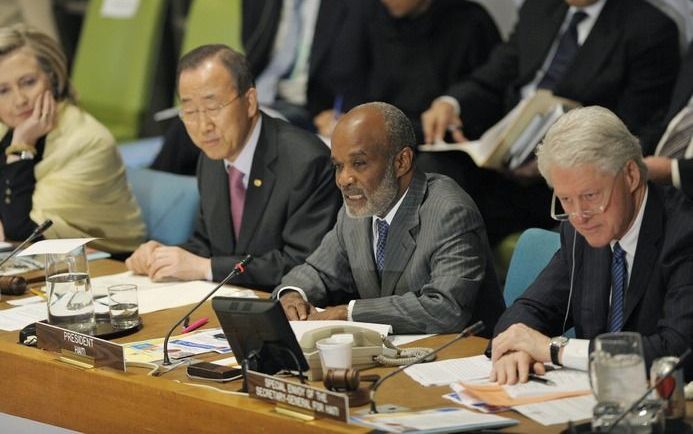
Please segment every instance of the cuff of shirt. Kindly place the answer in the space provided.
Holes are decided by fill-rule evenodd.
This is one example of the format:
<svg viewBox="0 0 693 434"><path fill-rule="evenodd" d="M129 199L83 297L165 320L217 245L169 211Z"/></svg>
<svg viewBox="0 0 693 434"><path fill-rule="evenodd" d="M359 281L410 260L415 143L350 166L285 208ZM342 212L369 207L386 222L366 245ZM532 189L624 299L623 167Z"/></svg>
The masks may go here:
<svg viewBox="0 0 693 434"><path fill-rule="evenodd" d="M213 276L212 263L211 258L209 262L209 267L206 273L205 279L208 281L212 281L213 280Z"/></svg>
<svg viewBox="0 0 693 434"><path fill-rule="evenodd" d="M563 349L561 362L564 367L586 371L588 369L589 351L589 345L590 341L587 339L570 339Z"/></svg>
<svg viewBox="0 0 693 434"><path fill-rule="evenodd" d="M353 315L352 317L354 307L356 300L352 300L348 303L347 308L347 321L353 321Z"/></svg>
<svg viewBox="0 0 693 434"><path fill-rule="evenodd" d="M679 189L681 188L681 182L679 168L679 160L677 159L672 159L671 164L671 177L673 186Z"/></svg>
<svg viewBox="0 0 693 434"><path fill-rule="evenodd" d="M433 102L433 103L440 102L448 103L449 104L453 107L455 115L458 116L460 115L460 107L459 103L454 97L446 95L436 98Z"/></svg>
<svg viewBox="0 0 693 434"><path fill-rule="evenodd" d="M277 300L281 297L282 293L286 290L294 291L299 293L304 300L304 301L309 302L305 293L301 288L293 286L286 286L279 289L276 296Z"/></svg>

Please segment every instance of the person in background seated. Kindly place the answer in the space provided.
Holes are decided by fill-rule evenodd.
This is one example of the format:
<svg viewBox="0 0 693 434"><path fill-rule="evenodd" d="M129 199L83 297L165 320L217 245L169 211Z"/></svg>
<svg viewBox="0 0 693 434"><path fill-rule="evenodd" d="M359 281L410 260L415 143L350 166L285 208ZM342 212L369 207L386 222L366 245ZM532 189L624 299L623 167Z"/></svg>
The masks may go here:
<svg viewBox="0 0 693 434"><path fill-rule="evenodd" d="M483 320L489 333L505 307L495 274L482 219L471 198L449 178L435 174L424 174L415 168L413 159L415 139L411 123L400 110L389 104L377 102L357 106L340 119L335 129L332 141L332 160L336 170L336 182L342 193L345 203L339 213L336 225L323 239L319 247L306 261L289 272L274 291L273 297L279 298L289 320L321 319L350 320L391 324L395 333L448 333L458 331L477 320ZM319 313L314 306L325 307Z"/></svg>
<svg viewBox="0 0 693 434"><path fill-rule="evenodd" d="M531 96L538 88L552 91L555 95L576 101L583 105L600 105L614 111L635 134L660 110L665 107L675 80L680 56L678 33L675 23L654 6L643 0L527 0L521 7L517 23L508 41L496 47L485 64L474 70L467 78L450 87L444 96L436 99L421 117L426 143L433 143L443 139L448 127L453 129L453 138L456 142L478 138L522 100ZM422 153L419 163L424 170L447 174L459 182L477 202L486 224L491 245L496 245L509 234L531 227L553 228L554 224L544 211L550 205L551 193L541 178L534 159L515 169L502 172L479 169L464 152Z"/></svg>
<svg viewBox="0 0 693 434"><path fill-rule="evenodd" d="M141 245L125 263L135 273L146 274L154 280L173 278L185 280L203 279L220 281L233 270L234 265L248 253L255 258L244 274L232 279L231 283L269 291L279 283L282 275L305 259L318 245L322 237L333 224L341 201L332 180L332 168L329 162L329 150L315 135L264 114L259 110L253 77L246 58L225 45L204 45L189 52L180 60L178 68L178 91L181 103L180 115L186 129L196 146L203 150L196 169L200 194L200 212L195 232L189 241L181 246L165 246L153 240Z"/></svg>
<svg viewBox="0 0 693 434"><path fill-rule="evenodd" d="M423 141L420 125L420 117L434 98L440 95L451 85L463 79L477 67L486 61L493 47L501 41L499 33L493 20L482 6L474 2L462 0L381 0L368 3L366 33L369 41L367 45L368 82L366 100L387 102L396 106L408 116L414 126L418 144ZM320 134L329 137L340 114L328 109L315 117L314 122Z"/></svg>
<svg viewBox="0 0 693 434"><path fill-rule="evenodd" d="M669 106L664 118L653 126L641 139L644 149L651 149L656 145L656 155L645 158L650 179L656 182L667 184L671 184L680 189L687 195L693 198L693 42L691 42L682 63Z"/></svg>
<svg viewBox="0 0 693 434"><path fill-rule="evenodd" d="M579 369L587 369L590 340L602 333L624 331L638 332L642 335L645 360L648 367L656 357L681 355L693 343L693 203L675 189L649 183L638 139L631 134L620 119L607 109L594 106L572 110L564 115L551 127L537 153L540 172L553 189L552 216L561 222L561 247L536 280L499 319L492 342L493 379L502 384L528 381L528 372L544 373L544 362ZM571 327L575 328L575 340L561 336ZM693 371L689 362L685 369L686 377L690 379Z"/></svg>
<svg viewBox="0 0 693 434"><path fill-rule="evenodd" d="M113 137L105 127L76 105L75 93L68 79L66 58L58 44L47 35L23 25L0 28L0 167L0 181L2 196L0 203L0 240L22 241L44 220L51 219L53 224L43 235L48 238L98 237L90 246L113 253L132 252L145 237L145 228L138 206L126 182L125 170Z"/></svg>

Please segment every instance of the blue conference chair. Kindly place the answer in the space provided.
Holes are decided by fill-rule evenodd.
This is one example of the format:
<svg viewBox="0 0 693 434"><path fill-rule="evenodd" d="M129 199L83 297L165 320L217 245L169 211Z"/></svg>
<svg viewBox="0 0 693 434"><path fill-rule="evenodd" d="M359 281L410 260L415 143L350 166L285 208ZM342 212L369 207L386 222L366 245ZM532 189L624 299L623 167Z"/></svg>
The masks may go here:
<svg viewBox="0 0 693 434"><path fill-rule="evenodd" d="M506 278L504 290L504 297L506 305L510 306L518 296L522 294L536 278L548 263L560 246L560 239L558 233L542 229L532 228L523 232L518 240L512 255Z"/></svg>
<svg viewBox="0 0 693 434"><path fill-rule="evenodd" d="M187 240L192 233L199 205L199 195L195 177L174 174L143 168L127 168L127 177L140 208L146 225L148 238L159 241L165 244L179 244Z"/></svg>

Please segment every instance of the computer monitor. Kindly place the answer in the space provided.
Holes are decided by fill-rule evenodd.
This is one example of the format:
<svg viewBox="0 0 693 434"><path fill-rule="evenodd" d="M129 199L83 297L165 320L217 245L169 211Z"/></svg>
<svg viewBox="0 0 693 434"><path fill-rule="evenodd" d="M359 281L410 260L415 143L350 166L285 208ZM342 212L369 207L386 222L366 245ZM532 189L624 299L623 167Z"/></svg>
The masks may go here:
<svg viewBox="0 0 693 434"><path fill-rule="evenodd" d="M281 305L278 301L263 299L254 299L218 296L212 299L212 305L236 359L240 363L247 358L248 369L272 375L282 370L301 371L308 371L309 367Z"/></svg>

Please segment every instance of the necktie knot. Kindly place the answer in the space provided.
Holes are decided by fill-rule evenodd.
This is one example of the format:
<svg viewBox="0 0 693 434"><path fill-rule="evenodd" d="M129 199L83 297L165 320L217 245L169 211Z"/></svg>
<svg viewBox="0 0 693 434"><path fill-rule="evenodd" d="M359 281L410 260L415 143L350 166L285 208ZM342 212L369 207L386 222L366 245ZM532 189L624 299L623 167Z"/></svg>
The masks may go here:
<svg viewBox="0 0 693 434"><path fill-rule="evenodd" d="M619 243L618 242L614 245L613 252L614 258L619 261L623 261L625 257L625 252L621 247Z"/></svg>
<svg viewBox="0 0 693 434"><path fill-rule="evenodd" d="M376 248L376 264L378 271L382 272L384 266L385 254L385 249L389 227L387 221L380 219L376 219L376 224L378 236Z"/></svg>
<svg viewBox="0 0 693 434"><path fill-rule="evenodd" d="M570 28L576 28L578 24L584 20L586 18L587 18L588 14L583 11L576 11L573 15L570 22L569 27Z"/></svg>

